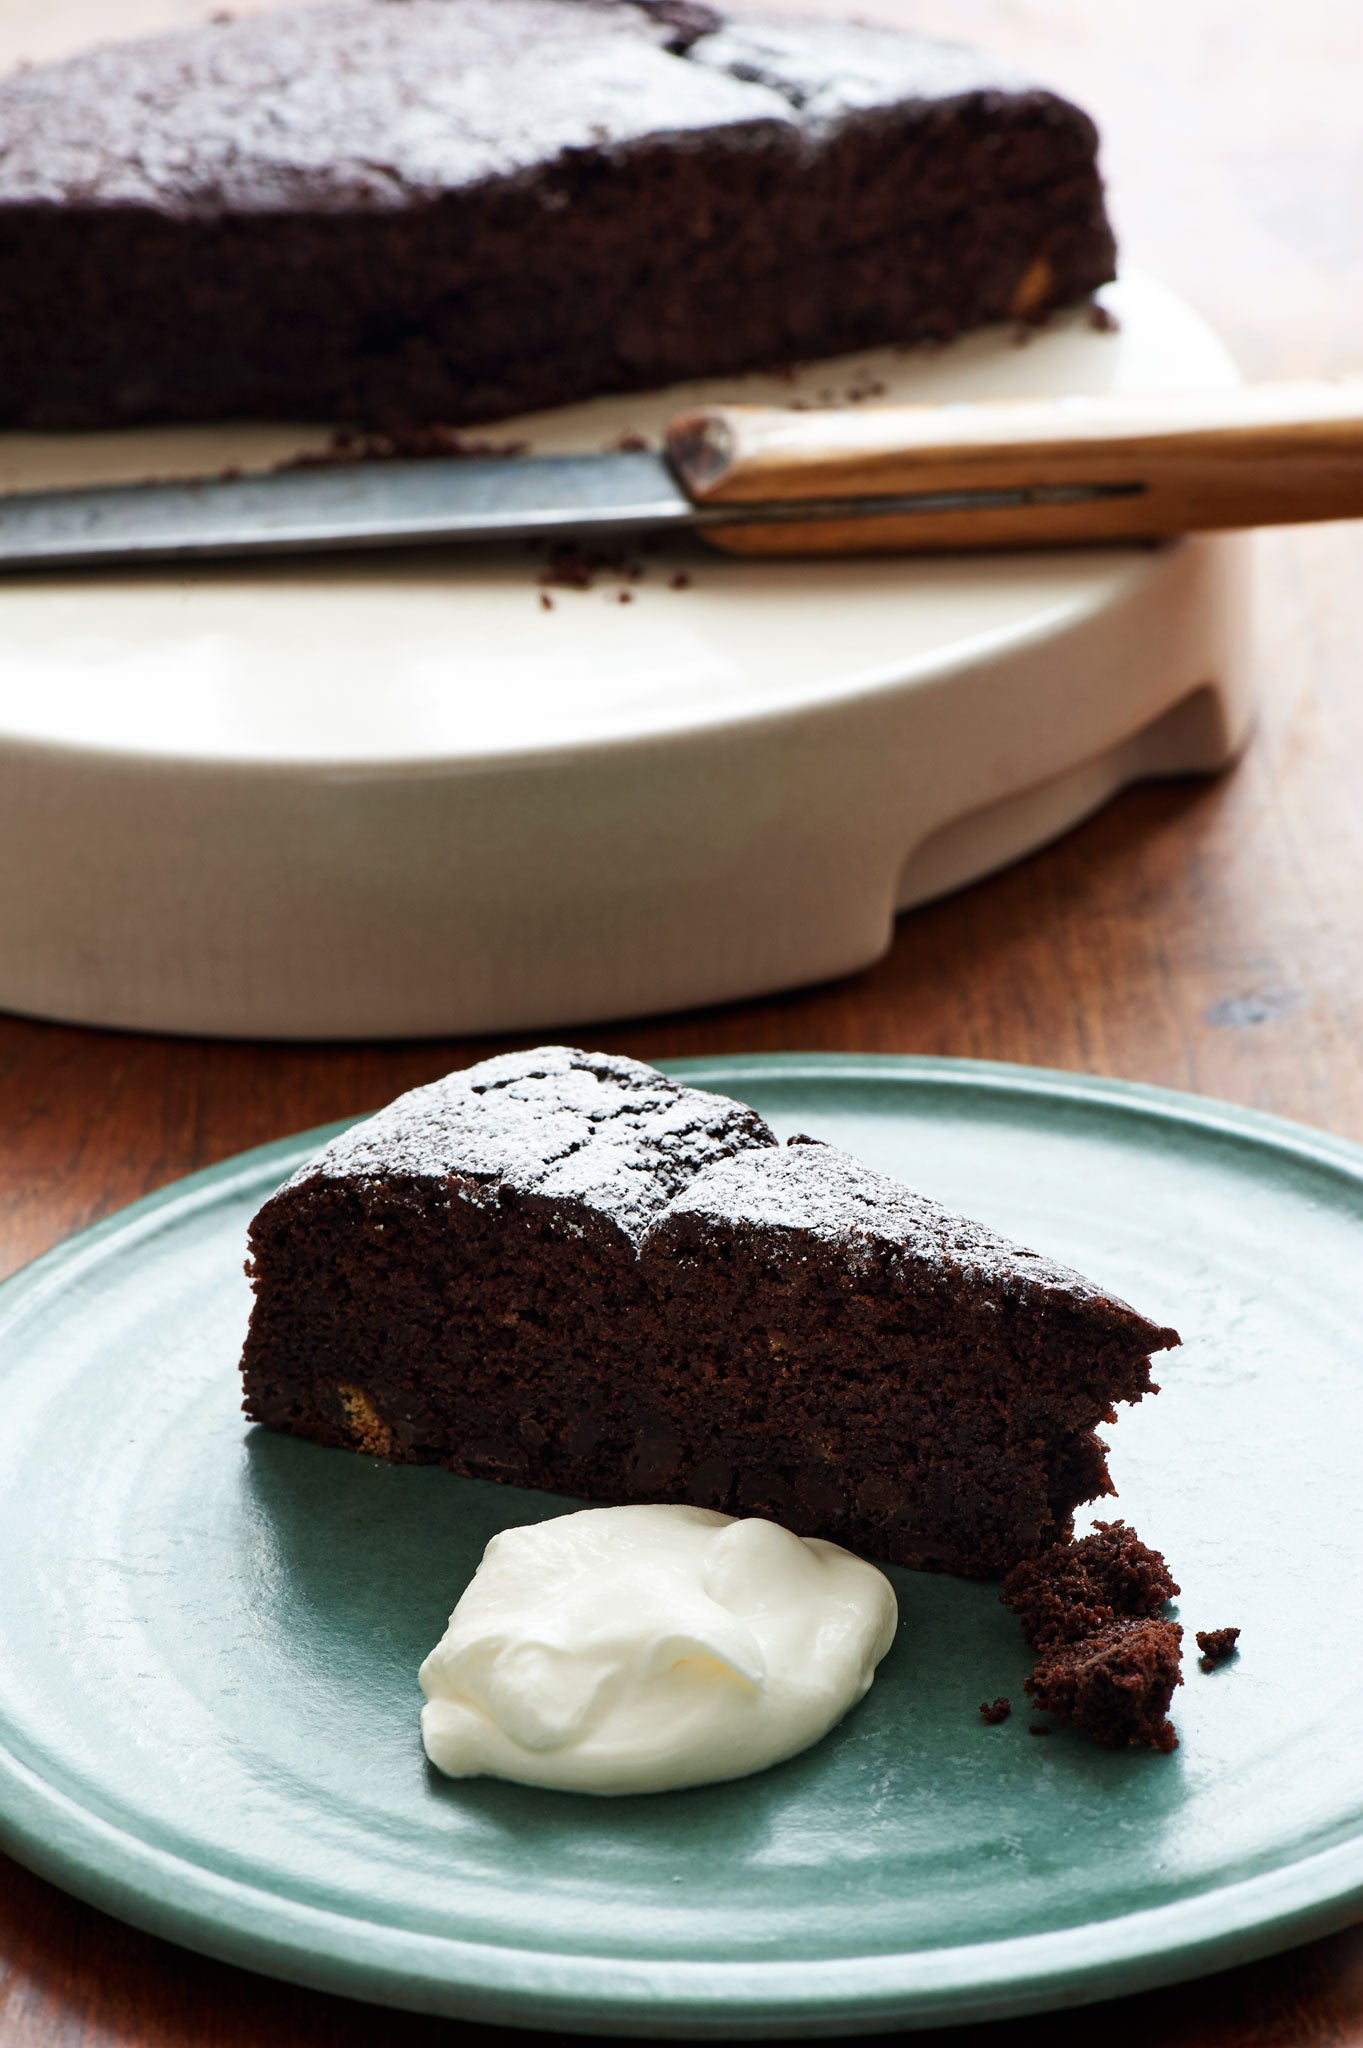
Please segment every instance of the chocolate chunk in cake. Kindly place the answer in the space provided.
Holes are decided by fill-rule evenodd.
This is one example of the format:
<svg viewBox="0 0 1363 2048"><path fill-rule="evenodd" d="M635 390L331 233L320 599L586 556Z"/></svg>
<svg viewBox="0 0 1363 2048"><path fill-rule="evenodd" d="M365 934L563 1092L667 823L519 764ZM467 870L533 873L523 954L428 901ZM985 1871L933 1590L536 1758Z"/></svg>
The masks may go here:
<svg viewBox="0 0 1363 2048"><path fill-rule="evenodd" d="M1177 1622L1146 1616L1126 1616L1079 1640L1058 1640L1042 1651L1025 1688L1037 1707L1109 1748L1147 1747L1168 1753L1177 1747L1178 1737L1167 1716L1174 1689L1182 1683L1180 1663L1182 1631Z"/></svg>
<svg viewBox="0 0 1363 2048"><path fill-rule="evenodd" d="M1005 1696L999 1696L991 1703L981 1703L979 1709L982 1720L988 1725L999 1725L1009 1718L1012 1710L1010 1700Z"/></svg>
<svg viewBox="0 0 1363 2048"><path fill-rule="evenodd" d="M1180 1591L1160 1553L1147 1547L1123 1521L1096 1523L1091 1535L1058 1543L1037 1558L1019 1563L1004 1579L1000 1599L1018 1616L1029 1643L1036 1649L1085 1638L1120 1618L1152 1616Z"/></svg>
<svg viewBox="0 0 1363 2048"><path fill-rule="evenodd" d="M754 1112L625 1060L551 1047L495 1059L408 1096L334 1142L266 1204L251 1227L251 1272L257 1296L243 1362L250 1415L315 1440L599 1501L685 1501L739 1515L761 1515L893 1562L990 1575L1066 1534L1076 1504L1111 1488L1095 1424L1150 1388L1149 1352L1178 1340L1078 1275L959 1217L822 1143L780 1147Z"/></svg>
<svg viewBox="0 0 1363 2048"><path fill-rule="evenodd" d="M1213 1630L1196 1632L1196 1642L1201 1655L1199 1661L1204 1671L1209 1671L1236 1655L1238 1639L1241 1632L1238 1627L1226 1627Z"/></svg>
<svg viewBox="0 0 1363 2048"><path fill-rule="evenodd" d="M958 332L1078 301L1114 274L1092 122L1070 103L988 58L914 35L840 22L725 20L708 8L658 0L327 0L122 43L23 71L0 83L0 289L6 313L0 421L37 428L199 417L467 423L617 390Z"/></svg>

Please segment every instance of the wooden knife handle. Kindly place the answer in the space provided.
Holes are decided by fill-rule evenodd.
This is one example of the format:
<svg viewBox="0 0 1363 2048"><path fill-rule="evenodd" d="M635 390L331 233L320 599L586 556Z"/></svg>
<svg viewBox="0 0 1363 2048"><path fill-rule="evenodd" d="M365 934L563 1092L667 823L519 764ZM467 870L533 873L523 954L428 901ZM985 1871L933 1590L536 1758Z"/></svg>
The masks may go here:
<svg viewBox="0 0 1363 2048"><path fill-rule="evenodd" d="M804 411L733 406L707 409L672 422L666 442L671 465L697 507L736 509L736 521L702 526L706 540L733 552L772 554L894 552L1154 540L1192 531L1363 517L1363 378L1256 385L1186 394L1116 395ZM1040 491L1036 503L933 508L932 493ZM745 524L743 505L789 506L827 504L828 511L814 518ZM874 501L924 495L930 502L908 509ZM1069 490L1102 486L1106 495L1066 497Z"/></svg>

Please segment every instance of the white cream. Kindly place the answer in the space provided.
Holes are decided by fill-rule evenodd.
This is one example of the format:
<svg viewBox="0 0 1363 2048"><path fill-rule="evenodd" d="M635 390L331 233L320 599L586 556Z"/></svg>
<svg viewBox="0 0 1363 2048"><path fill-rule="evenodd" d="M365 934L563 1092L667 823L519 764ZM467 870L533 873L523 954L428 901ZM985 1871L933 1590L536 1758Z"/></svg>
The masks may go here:
<svg viewBox="0 0 1363 2048"><path fill-rule="evenodd" d="M540 1786L604 1794L656 1791L748 1775L793 1755L821 1738L866 1692L896 1630L894 1592L881 1572L830 1542L801 1539L773 1523L681 1506L598 1508L504 1531L492 1539L440 1642L421 1665L423 1742L433 1764L451 1776L493 1775Z"/></svg>

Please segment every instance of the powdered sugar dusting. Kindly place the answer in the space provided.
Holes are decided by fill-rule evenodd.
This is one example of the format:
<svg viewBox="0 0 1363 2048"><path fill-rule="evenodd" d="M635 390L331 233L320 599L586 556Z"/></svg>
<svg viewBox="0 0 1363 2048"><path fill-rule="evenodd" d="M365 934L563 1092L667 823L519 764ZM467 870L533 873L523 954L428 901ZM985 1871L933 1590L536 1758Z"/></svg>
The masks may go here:
<svg viewBox="0 0 1363 2048"><path fill-rule="evenodd" d="M564 1046L498 1056L411 1092L343 1135L294 1175L290 1188L321 1177L411 1178L465 1183L465 1193L496 1195L502 1189L554 1198L603 1214L637 1241L657 1213L702 1170L747 1148L776 1148L774 1135L756 1112L726 1098L681 1086L640 1062Z"/></svg>
<svg viewBox="0 0 1363 2048"><path fill-rule="evenodd" d="M842 1246L847 1259L869 1263L880 1247L890 1247L911 1265L949 1273L1002 1294L1050 1294L1127 1319L1144 1330L1149 1349L1177 1340L1074 1270L999 1235L826 1144L800 1139L783 1148L747 1154L717 1163L698 1176L674 1198L654 1228L662 1231L670 1218L688 1215L713 1221L718 1227L798 1231Z"/></svg>

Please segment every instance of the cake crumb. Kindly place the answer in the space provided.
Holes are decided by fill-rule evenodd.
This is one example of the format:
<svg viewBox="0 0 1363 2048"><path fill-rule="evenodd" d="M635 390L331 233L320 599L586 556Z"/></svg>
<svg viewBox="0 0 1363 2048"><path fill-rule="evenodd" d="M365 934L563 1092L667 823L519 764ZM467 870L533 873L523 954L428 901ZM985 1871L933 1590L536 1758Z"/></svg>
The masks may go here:
<svg viewBox="0 0 1363 2048"><path fill-rule="evenodd" d="M1125 1522L1096 1523L1091 1534L1056 1543L1038 1557L1015 1565L1002 1582L1001 1601L1017 1615L1037 1659L1024 1689L1039 1707L1110 1748L1145 1747L1167 1752L1177 1747L1177 1735L1167 1716L1173 1692L1181 1683L1181 1627L1159 1614L1166 1601L1180 1592L1161 1554L1145 1545Z"/></svg>
<svg viewBox="0 0 1363 2048"><path fill-rule="evenodd" d="M547 590L540 590L539 595L539 604L541 609L546 612L554 610L554 600Z"/></svg>
<svg viewBox="0 0 1363 2048"><path fill-rule="evenodd" d="M1052 1644L1041 1651L1024 1688L1037 1707L1110 1749L1147 1748L1167 1753L1178 1747L1178 1736L1167 1715L1173 1692L1181 1683L1181 1627L1175 1622L1153 1617L1124 1616L1091 1636Z"/></svg>
<svg viewBox="0 0 1363 2048"><path fill-rule="evenodd" d="M643 563L635 556L620 550L586 550L578 542L558 542L551 547L546 565L541 570L538 578L539 584L579 590L593 589L599 577L610 576L637 583L645 579L646 572ZM632 595L622 592L616 601L632 602Z"/></svg>
<svg viewBox="0 0 1363 2048"><path fill-rule="evenodd" d="M633 592L628 589L622 588L616 592L616 603L623 605L631 604L634 600Z"/></svg>
<svg viewBox="0 0 1363 2048"><path fill-rule="evenodd" d="M693 585L693 580L688 571L678 570L670 577L668 587L675 591L689 590Z"/></svg>
<svg viewBox="0 0 1363 2048"><path fill-rule="evenodd" d="M1116 315L1104 304L1096 300L1090 302L1087 312L1088 324L1095 331L1102 333L1114 333L1120 331L1120 322Z"/></svg>
<svg viewBox="0 0 1363 2048"><path fill-rule="evenodd" d="M558 545L552 551L547 565L540 573L539 582L569 589L586 590L591 588L595 580L595 568L592 561L580 548L570 545Z"/></svg>
<svg viewBox="0 0 1363 2048"><path fill-rule="evenodd" d="M992 1703L982 1702L979 1709L982 1720L989 1726L999 1725L1009 1717L1012 1711L1010 1698L1000 1695Z"/></svg>
<svg viewBox="0 0 1363 2048"><path fill-rule="evenodd" d="M523 441L495 442L467 437L445 426L430 424L415 426L397 426L384 430L359 430L347 427L335 428L325 448L302 451L274 465L276 471L343 466L353 463L466 459L507 459L527 454L529 444Z"/></svg>
<svg viewBox="0 0 1363 2048"><path fill-rule="evenodd" d="M1162 1555L1144 1544L1123 1520L1096 1523L1090 1535L1058 1542L1036 1558L1020 1562L1003 1578L1000 1601L1018 1616L1029 1644L1037 1650L1091 1636L1121 1617L1151 1617L1180 1591Z"/></svg>
<svg viewBox="0 0 1363 2048"><path fill-rule="evenodd" d="M1048 1736L1052 1731L1050 1724L1033 1722L1028 1724L1028 1733L1033 1736L1043 1737Z"/></svg>
<svg viewBox="0 0 1363 2048"><path fill-rule="evenodd" d="M1199 1661L1203 1671L1210 1671L1238 1654L1237 1645L1240 1629L1236 1627L1226 1627L1213 1630L1196 1632L1197 1647L1202 1653Z"/></svg>

